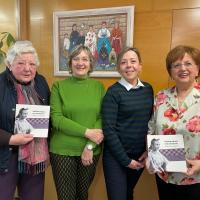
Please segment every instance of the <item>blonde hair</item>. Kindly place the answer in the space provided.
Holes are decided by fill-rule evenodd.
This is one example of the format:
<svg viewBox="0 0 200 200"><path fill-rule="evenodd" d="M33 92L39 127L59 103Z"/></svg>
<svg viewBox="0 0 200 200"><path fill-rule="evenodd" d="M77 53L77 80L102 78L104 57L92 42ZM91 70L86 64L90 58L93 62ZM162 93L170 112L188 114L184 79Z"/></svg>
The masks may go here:
<svg viewBox="0 0 200 200"><path fill-rule="evenodd" d="M68 67L69 65L69 72L72 73L72 62L73 58L80 54L83 50L88 55L90 63L90 69L88 73L92 72L93 70L94 62L94 58L89 48L85 46L81 45L79 45L75 47L69 56Z"/></svg>
<svg viewBox="0 0 200 200"><path fill-rule="evenodd" d="M120 66L120 64L123 57L125 53L129 52L127 51L131 51L135 52L136 56L137 55L139 62L140 63L142 63L141 57L140 53L138 49L133 47L126 47L123 49L122 50L119 54L117 60L117 69L119 72Z"/></svg>

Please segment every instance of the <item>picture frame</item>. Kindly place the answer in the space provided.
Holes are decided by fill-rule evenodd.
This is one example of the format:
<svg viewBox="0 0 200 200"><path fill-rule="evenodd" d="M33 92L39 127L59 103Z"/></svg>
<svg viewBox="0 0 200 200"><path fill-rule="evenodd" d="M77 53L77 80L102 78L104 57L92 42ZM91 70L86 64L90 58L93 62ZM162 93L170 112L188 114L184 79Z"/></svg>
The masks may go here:
<svg viewBox="0 0 200 200"><path fill-rule="evenodd" d="M57 11L53 12L53 36L54 70L54 76L66 76L70 75L68 64L68 60L70 52L78 45L83 45L88 46L92 53L95 59L95 65L93 71L89 76L96 77L118 77L119 75L116 69L117 57L122 48L126 46L133 46L134 18L134 6L112 7L108 8L88 9L84 10L62 11Z"/></svg>

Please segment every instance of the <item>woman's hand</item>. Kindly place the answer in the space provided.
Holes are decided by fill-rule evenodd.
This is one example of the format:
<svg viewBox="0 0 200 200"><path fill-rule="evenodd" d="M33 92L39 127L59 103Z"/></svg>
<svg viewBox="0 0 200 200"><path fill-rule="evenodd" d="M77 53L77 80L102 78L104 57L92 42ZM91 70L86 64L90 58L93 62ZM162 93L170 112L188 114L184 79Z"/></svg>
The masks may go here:
<svg viewBox="0 0 200 200"><path fill-rule="evenodd" d="M147 152L145 152L139 157L138 161L134 160L132 160L130 164L128 166L129 168L134 169L139 169L144 167L145 165L145 160L147 156Z"/></svg>
<svg viewBox="0 0 200 200"><path fill-rule="evenodd" d="M187 160L187 162L189 165L188 169L186 173L186 175L191 176L200 171L200 160Z"/></svg>
<svg viewBox="0 0 200 200"><path fill-rule="evenodd" d="M16 134L11 136L9 141L9 145L21 145L26 144L33 140L33 135L29 134Z"/></svg>
<svg viewBox="0 0 200 200"><path fill-rule="evenodd" d="M135 160L131 160L131 162L128 166L129 168L138 170L139 169L144 167L144 164L139 162Z"/></svg>
<svg viewBox="0 0 200 200"><path fill-rule="evenodd" d="M145 166L146 160L148 154L146 150L139 158L138 161Z"/></svg>
<svg viewBox="0 0 200 200"><path fill-rule="evenodd" d="M100 144L102 142L103 138L104 138L103 133L101 129L86 129L85 133L85 137L89 139L97 144Z"/></svg>
<svg viewBox="0 0 200 200"><path fill-rule="evenodd" d="M85 166L88 166L92 164L93 162L93 151L88 149L86 148L88 147L85 147L81 155L82 164Z"/></svg>

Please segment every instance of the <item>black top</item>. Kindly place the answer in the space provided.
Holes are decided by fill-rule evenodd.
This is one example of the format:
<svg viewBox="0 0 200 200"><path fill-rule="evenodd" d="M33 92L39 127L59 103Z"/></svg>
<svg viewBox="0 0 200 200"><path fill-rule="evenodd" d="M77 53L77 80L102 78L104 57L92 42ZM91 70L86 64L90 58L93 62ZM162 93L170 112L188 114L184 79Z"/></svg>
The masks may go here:
<svg viewBox="0 0 200 200"><path fill-rule="evenodd" d="M119 161L121 165L126 166L130 165L131 159L129 155L133 154L144 153L146 145L145 140L148 128L148 122L151 116L153 107L153 90L150 84L142 82L145 87L140 87L136 89L130 89L129 91L123 86L117 82L109 88L103 100L102 109L103 127L103 131L105 138L105 149L109 150L115 158Z"/></svg>
<svg viewBox="0 0 200 200"><path fill-rule="evenodd" d="M13 81L12 81L10 76L11 76L10 72L7 68L5 71L0 74L0 172L6 170L8 165L9 156L10 154L9 152L12 148L8 145L11 135L14 134L15 111L17 100L17 94ZM49 105L49 103L50 91L47 83L44 77L38 74L37 73L34 79L35 83L35 89L38 95L38 97L41 101L41 104L45 105Z"/></svg>

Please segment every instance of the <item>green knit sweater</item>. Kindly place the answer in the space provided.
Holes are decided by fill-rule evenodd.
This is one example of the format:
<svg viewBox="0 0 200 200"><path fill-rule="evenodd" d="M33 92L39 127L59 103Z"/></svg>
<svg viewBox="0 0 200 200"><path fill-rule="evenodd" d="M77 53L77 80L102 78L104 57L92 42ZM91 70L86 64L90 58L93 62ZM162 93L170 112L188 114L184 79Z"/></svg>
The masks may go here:
<svg viewBox="0 0 200 200"><path fill-rule="evenodd" d="M91 144L95 145L94 155L100 154L102 148L98 145L96 145L85 137L84 135L87 128L101 128L101 118L100 114L102 98L103 98L105 91L104 86L98 81L93 79L87 78L82 79L80 78L70 77L64 80L55 82L52 87L50 103L51 107L51 118L53 127L50 142L50 152L61 155L76 156L80 156L86 144Z"/></svg>

